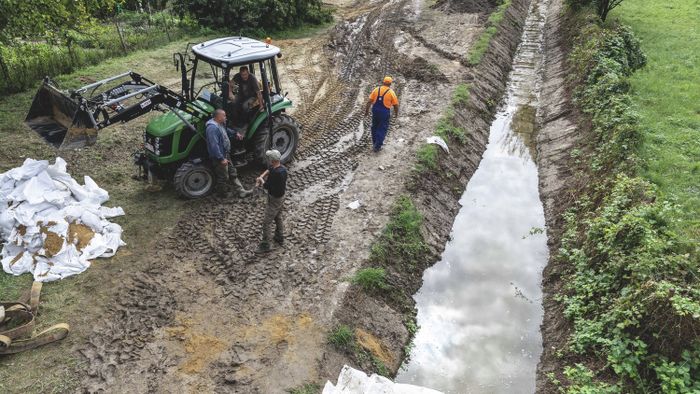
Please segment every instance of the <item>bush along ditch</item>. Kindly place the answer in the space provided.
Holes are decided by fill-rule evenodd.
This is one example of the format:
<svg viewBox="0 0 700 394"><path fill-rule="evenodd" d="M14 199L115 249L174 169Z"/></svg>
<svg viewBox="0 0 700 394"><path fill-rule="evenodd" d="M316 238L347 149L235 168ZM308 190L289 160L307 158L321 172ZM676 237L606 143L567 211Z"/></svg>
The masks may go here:
<svg viewBox="0 0 700 394"><path fill-rule="evenodd" d="M583 22L568 58L573 71L569 81L574 87L573 102L584 115L583 123L592 131L584 149L593 153L586 158L576 157L585 170L578 177L596 182L579 182L578 199L565 214L564 232L555 264L565 267L561 282L566 284L557 299L564 306L564 315L571 324L571 332L565 347L557 350L562 362L557 372L549 375L550 380L566 393L641 393L645 392L700 393L700 285L698 277L698 256L692 245L671 230L677 214L676 207L660 198L652 185L637 175L639 167L637 152L643 142L637 115L631 105L628 76L645 65L646 60L635 37L627 27L619 25L604 26L585 9L574 17Z"/></svg>

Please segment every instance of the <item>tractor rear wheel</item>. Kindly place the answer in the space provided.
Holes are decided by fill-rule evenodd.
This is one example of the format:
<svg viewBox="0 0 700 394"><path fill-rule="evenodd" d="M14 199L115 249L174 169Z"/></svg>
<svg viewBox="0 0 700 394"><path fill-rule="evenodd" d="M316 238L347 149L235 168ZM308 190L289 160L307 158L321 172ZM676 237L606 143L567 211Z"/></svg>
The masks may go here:
<svg viewBox="0 0 700 394"><path fill-rule="evenodd" d="M215 176L211 168L201 163L187 162L181 165L176 172L174 178L174 185L177 192L182 196L189 199L194 199L206 196L213 190L215 182Z"/></svg>
<svg viewBox="0 0 700 394"><path fill-rule="evenodd" d="M291 116L284 114L276 114L273 118L272 134L268 136L269 133L265 124L260 125L259 133L256 134L255 146L256 148L256 158L261 164L268 165L265 153L268 149L275 149L279 151L281 155L281 163L285 164L291 161L298 145L300 126Z"/></svg>

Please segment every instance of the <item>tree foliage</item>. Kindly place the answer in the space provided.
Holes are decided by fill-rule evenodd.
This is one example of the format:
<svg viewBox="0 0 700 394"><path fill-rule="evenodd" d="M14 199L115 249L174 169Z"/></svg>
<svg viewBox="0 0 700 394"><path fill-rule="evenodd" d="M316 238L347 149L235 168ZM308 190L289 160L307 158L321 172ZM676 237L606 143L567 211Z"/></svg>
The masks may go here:
<svg viewBox="0 0 700 394"><path fill-rule="evenodd" d="M94 13L106 12L113 9L118 0L35 0L31 1L21 0L2 0L0 4L0 43L10 43L20 39L31 39L40 38L52 42L62 41L68 39L71 33L79 30L87 24L92 23Z"/></svg>
<svg viewBox="0 0 700 394"><path fill-rule="evenodd" d="M266 31L272 31L309 24L321 23L330 20L330 13L322 8L322 2L318 0L185 0L175 0L174 6L181 15L189 13L204 27L216 29L234 33L259 29Z"/></svg>

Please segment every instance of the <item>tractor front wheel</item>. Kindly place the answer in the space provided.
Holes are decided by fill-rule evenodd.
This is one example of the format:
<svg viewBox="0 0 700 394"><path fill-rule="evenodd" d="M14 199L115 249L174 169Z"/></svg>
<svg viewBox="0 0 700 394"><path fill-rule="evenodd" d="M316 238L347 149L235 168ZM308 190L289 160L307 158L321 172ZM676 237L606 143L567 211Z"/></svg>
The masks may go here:
<svg viewBox="0 0 700 394"><path fill-rule="evenodd" d="M275 149L279 151L281 155L281 163L286 164L292 160L298 144L300 126L291 116L284 114L276 114L273 118L272 134L268 136L269 133L265 124L260 125L260 128L256 134L257 138L255 142L256 150L256 157L261 164L267 164L267 159L264 153L269 149Z"/></svg>
<svg viewBox="0 0 700 394"><path fill-rule="evenodd" d="M206 196L213 190L215 182L215 176L211 168L201 163L187 162L179 167L174 176L174 185L177 192L182 196L189 199L194 199Z"/></svg>

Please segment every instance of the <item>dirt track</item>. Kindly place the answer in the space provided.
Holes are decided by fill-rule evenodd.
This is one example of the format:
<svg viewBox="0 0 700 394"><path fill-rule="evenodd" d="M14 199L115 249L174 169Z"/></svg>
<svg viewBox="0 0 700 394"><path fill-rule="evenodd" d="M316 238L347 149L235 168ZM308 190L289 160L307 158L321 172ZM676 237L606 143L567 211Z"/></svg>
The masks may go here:
<svg viewBox="0 0 700 394"><path fill-rule="evenodd" d="M482 28L480 15L452 14L431 10L418 1L396 1L385 3L340 4L341 19L328 40L324 37L279 43L285 54L282 80L291 85L292 98L301 104L294 114L304 127L296 160L290 167L286 245L261 258L253 253L258 241L265 199L261 194L247 200L210 198L185 205L186 213L166 239L156 241L144 258L144 271L127 273L103 317L96 322L88 343L75 348L89 361L83 386L89 391L134 392L212 391L275 393L323 378L321 370L327 332L348 285L346 281L368 255L370 244L386 223L393 197L402 192L416 150L433 129L453 86L466 76L462 58ZM393 122L385 151L377 155L370 153L368 119L362 117L362 104L369 90L384 73L396 76L402 115ZM355 212L344 207L358 198L364 206ZM255 172L244 172L244 184L251 185ZM433 50L450 41L449 50Z"/></svg>

